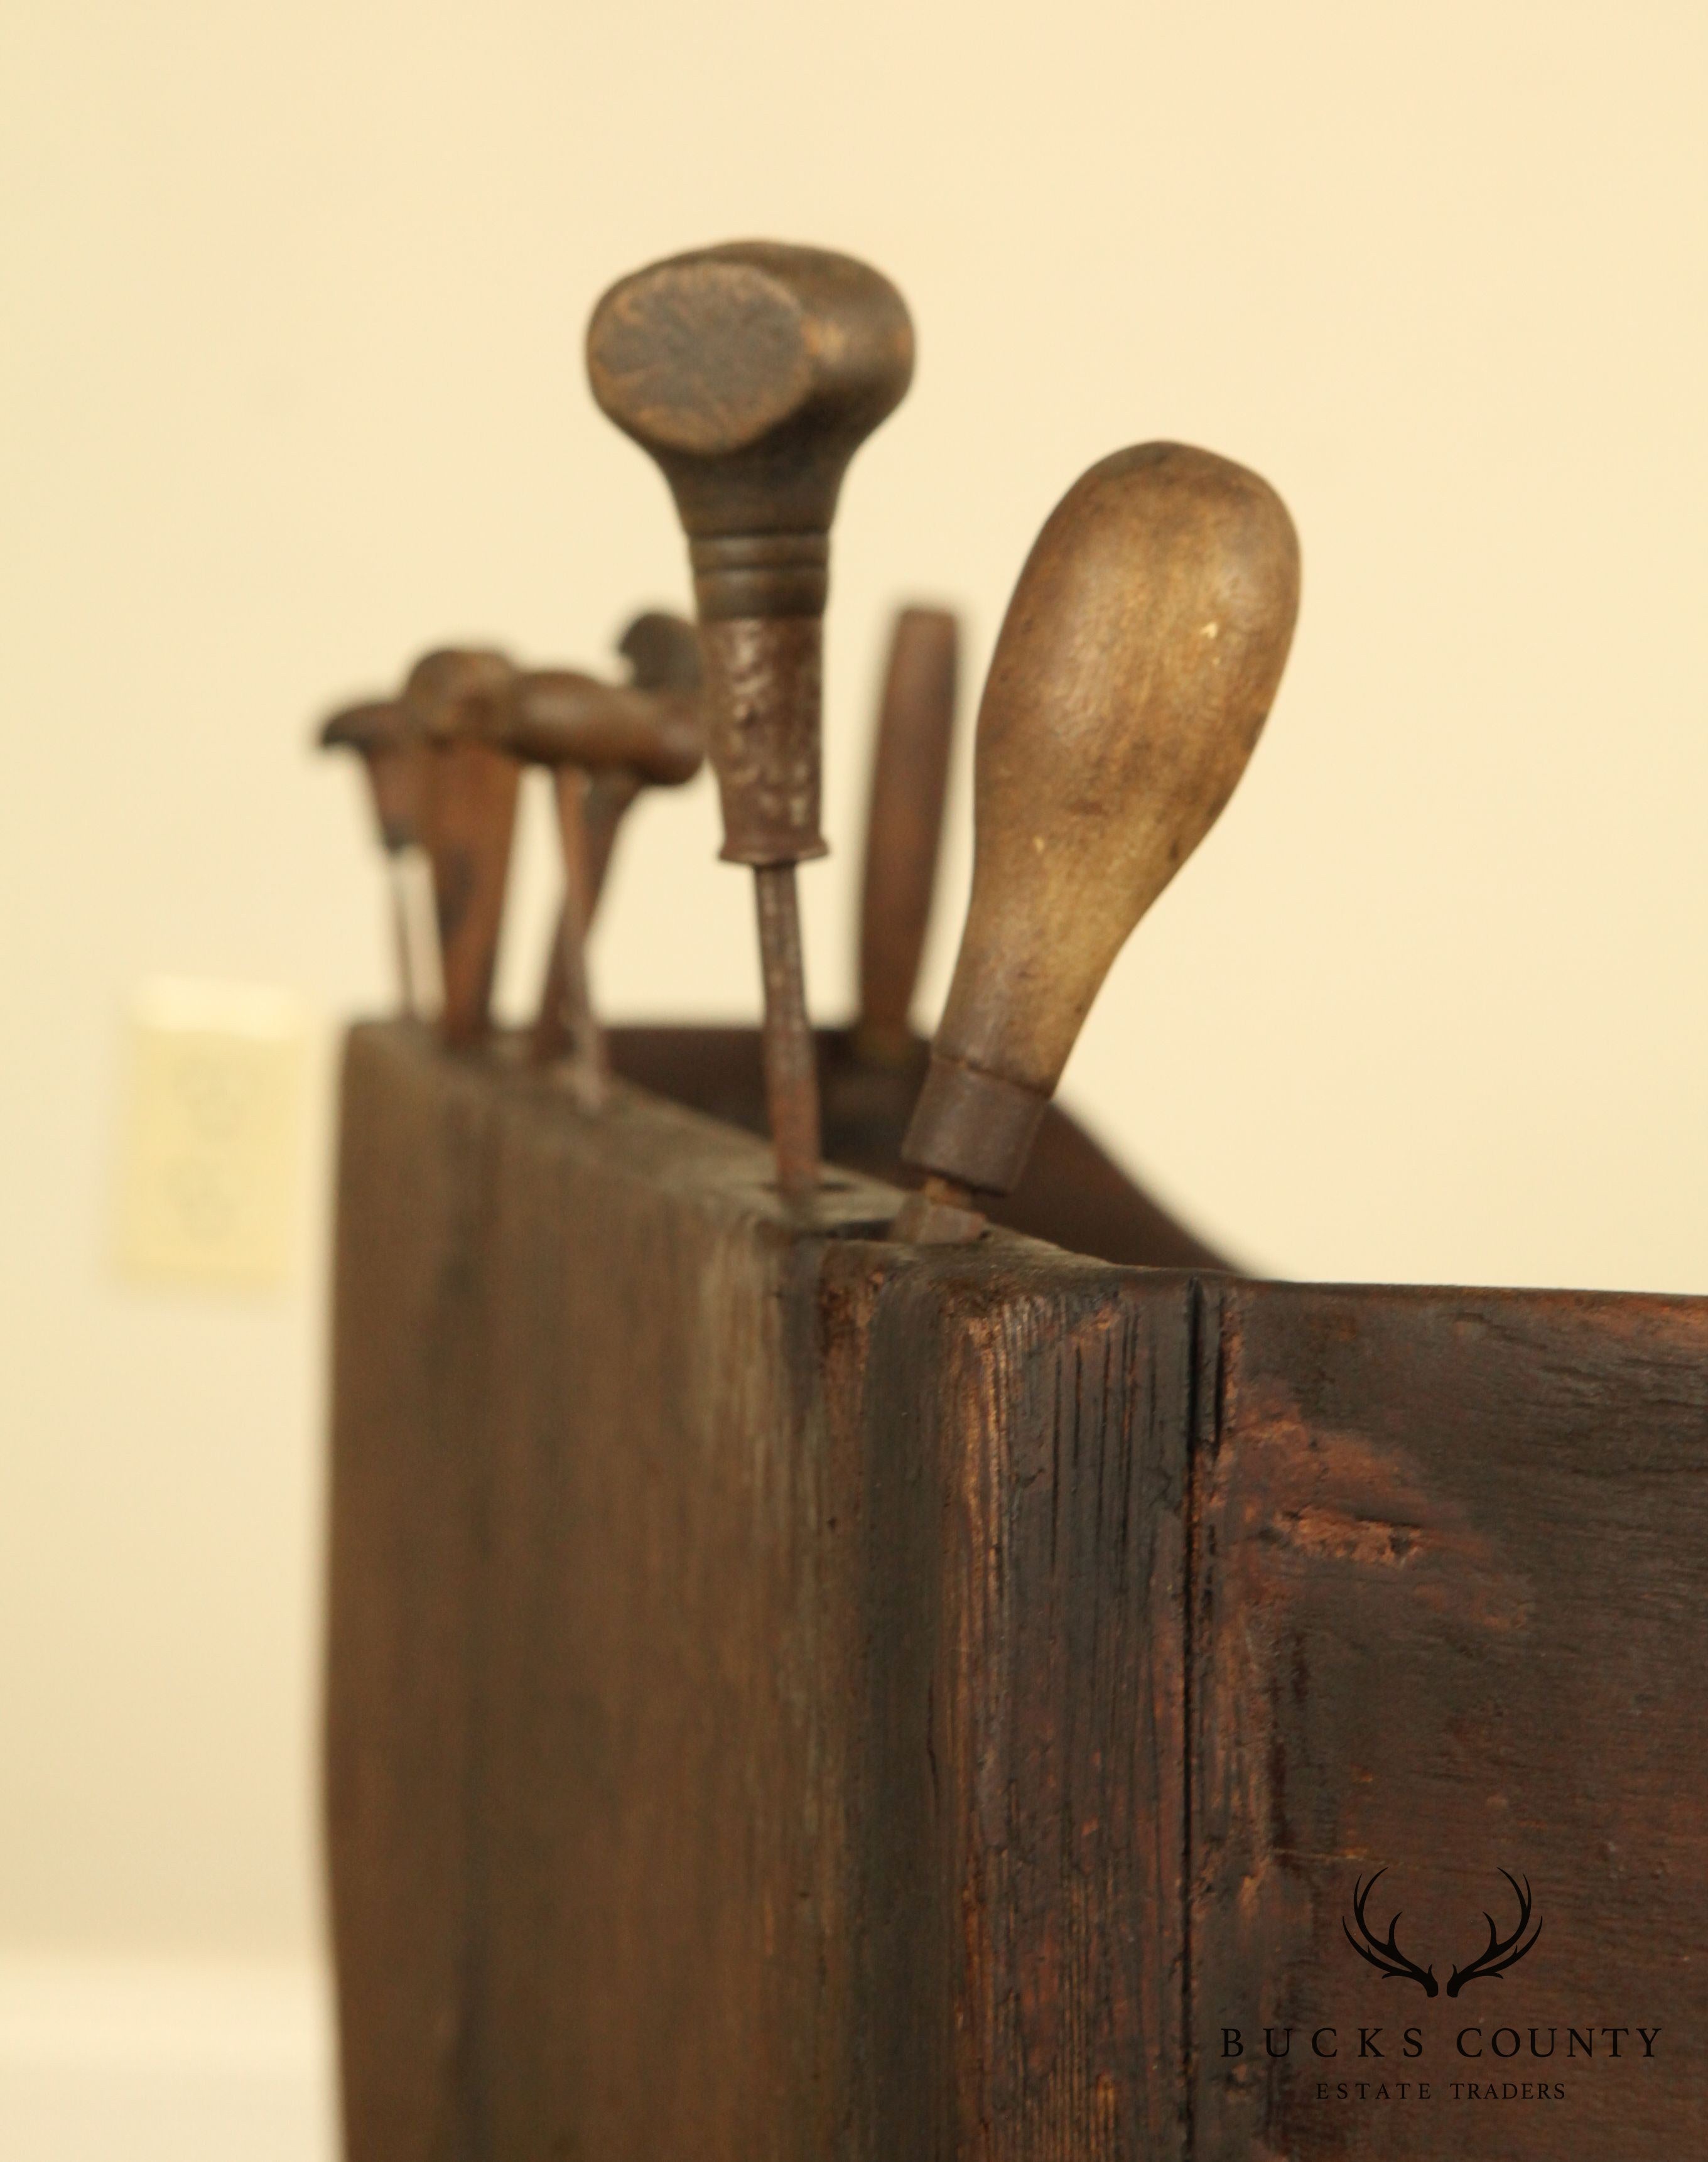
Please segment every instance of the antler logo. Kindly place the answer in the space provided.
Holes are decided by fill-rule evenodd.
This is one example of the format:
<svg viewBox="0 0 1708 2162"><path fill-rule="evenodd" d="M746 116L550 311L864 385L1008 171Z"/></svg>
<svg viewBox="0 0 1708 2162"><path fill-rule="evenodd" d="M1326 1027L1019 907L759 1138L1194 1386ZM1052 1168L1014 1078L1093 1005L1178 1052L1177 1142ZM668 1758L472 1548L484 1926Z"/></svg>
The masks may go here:
<svg viewBox="0 0 1708 2162"><path fill-rule="evenodd" d="M1484 1917L1489 1930L1489 1945L1470 1964L1463 1968L1455 1967L1448 1986L1448 1997L1455 1998L1467 1983L1476 1979L1501 1979L1504 1972L1527 1955L1539 1937L1542 1925L1539 1919L1528 1941L1522 1941L1530 1924L1533 1902L1528 1877L1521 1888L1517 1879L1503 1868L1501 1872L1518 1898L1520 1913L1517 1924L1510 1936L1502 1939L1493 1918L1485 1911Z"/></svg>
<svg viewBox="0 0 1708 2162"><path fill-rule="evenodd" d="M1468 1983L1479 1979L1499 1979L1533 1949L1542 1931L1539 1919L1532 1930L1533 1897L1528 1877L1522 1883L1504 1867L1501 1872L1518 1898L1519 1914L1516 1928L1504 1938L1492 1916L1484 1912L1490 1937L1486 1948L1465 1966L1454 1966L1446 1989L1448 1998L1456 1998ZM1432 1999L1440 1992L1433 1966L1420 1967L1402 1950L1396 1938L1402 1912L1396 1910L1385 1938L1376 1936L1365 1912L1370 1896L1386 1868L1376 1871L1368 1882L1355 1881L1352 1912L1358 1934L1343 1917L1343 1931L1354 1950L1385 1977L1413 1981Z"/></svg>
<svg viewBox="0 0 1708 2162"><path fill-rule="evenodd" d="M1375 1873L1367 1883L1355 1882L1353 1912L1360 1934L1356 1938L1343 1916L1343 1930L1355 1952L1387 1977L1414 1981L1431 1999L1439 1993L1432 1964L1428 1969L1420 1968L1403 1954L1395 1940L1401 1913L1396 1910L1385 1940L1376 1938L1366 1919L1364 1908L1380 1877L1387 1872L1384 1867Z"/></svg>

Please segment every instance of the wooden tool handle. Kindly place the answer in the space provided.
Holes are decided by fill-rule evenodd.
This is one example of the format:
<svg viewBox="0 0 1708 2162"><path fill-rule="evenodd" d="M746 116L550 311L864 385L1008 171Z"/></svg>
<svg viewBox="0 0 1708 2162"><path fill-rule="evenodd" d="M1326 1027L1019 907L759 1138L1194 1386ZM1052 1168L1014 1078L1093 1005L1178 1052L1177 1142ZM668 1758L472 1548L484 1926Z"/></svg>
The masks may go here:
<svg viewBox="0 0 1708 2162"><path fill-rule="evenodd" d="M631 683L639 689L694 691L700 687L701 674L698 635L694 624L671 612L650 609L635 617L626 627L617 647L629 666Z"/></svg>
<svg viewBox="0 0 1708 2162"><path fill-rule="evenodd" d="M880 715L866 828L859 943L859 1005L855 1041L863 1056L885 1063L905 1058L914 1043L910 1018L935 882L957 694L958 624L949 611L917 607L901 610L895 622Z"/></svg>
<svg viewBox="0 0 1708 2162"><path fill-rule="evenodd" d="M565 896L555 932L533 1039L534 1056L541 1063L568 1064L567 1079L584 1108L594 1108L603 1099L605 1069L602 1037L592 1005L584 942L599 901L620 822L647 782L676 785L690 778L703 761L703 734L696 695L700 678L697 634L693 624L666 611L648 611L629 623L619 646L629 666L631 685L621 692L571 671L534 671L520 686L514 742L522 753L553 766L565 873Z"/></svg>
<svg viewBox="0 0 1708 2162"><path fill-rule="evenodd" d="M1022 572L1000 638L979 716L975 766L975 866L969 917L931 1068L903 1152L907 1162L968 1190L1010 1191L1092 1001L1119 948L1220 812L1247 761L1268 712L1286 659L1298 602L1298 551L1292 523L1278 496L1257 476L1217 456L1178 445L1152 444L1117 452L1082 476L1047 520Z"/></svg>
<svg viewBox="0 0 1708 2162"><path fill-rule="evenodd" d="M543 668L520 674L499 739L505 748L525 761L552 766L575 765L587 773L624 767L653 786L678 786L692 778L704 760L704 744L698 697L683 692L651 692L612 685L575 671Z"/></svg>
<svg viewBox="0 0 1708 2162"><path fill-rule="evenodd" d="M444 648L431 650L413 666L405 681L400 701L410 723L429 741L441 744L468 740L490 740L503 726L517 673L508 658L495 650L480 648Z"/></svg>
<svg viewBox="0 0 1708 2162"><path fill-rule="evenodd" d="M725 822L724 858L761 867L824 854L818 823L821 623L828 585L828 535L844 473L855 448L899 402L911 378L914 342L906 309L891 283L865 265L825 250L744 242L671 258L621 279L598 303L588 327L588 363L593 394L604 411L656 460L670 484L690 543L711 733Z"/></svg>
<svg viewBox="0 0 1708 2162"><path fill-rule="evenodd" d="M465 1048L483 1043L489 1031L491 996L514 834L520 769L499 743L513 702L515 671L502 654L482 650L444 649L428 654L411 671L402 697L405 711L430 749L425 765L422 837L431 862L442 963L441 1034L449 1046Z"/></svg>

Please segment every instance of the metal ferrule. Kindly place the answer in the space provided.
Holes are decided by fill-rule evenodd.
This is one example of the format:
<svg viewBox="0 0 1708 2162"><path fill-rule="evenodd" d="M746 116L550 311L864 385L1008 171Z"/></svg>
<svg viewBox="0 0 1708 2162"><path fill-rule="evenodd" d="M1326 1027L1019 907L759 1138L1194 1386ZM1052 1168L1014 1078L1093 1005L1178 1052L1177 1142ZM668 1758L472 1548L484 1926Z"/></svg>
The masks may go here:
<svg viewBox="0 0 1708 2162"><path fill-rule="evenodd" d="M698 618L703 624L718 620L823 616L828 593L828 535L823 530L692 538L690 550Z"/></svg>
<svg viewBox="0 0 1708 2162"><path fill-rule="evenodd" d="M927 1075L902 1146L903 1162L984 1193L1001 1194L1011 1191L1021 1175L1048 1101L1047 1095L933 1051Z"/></svg>

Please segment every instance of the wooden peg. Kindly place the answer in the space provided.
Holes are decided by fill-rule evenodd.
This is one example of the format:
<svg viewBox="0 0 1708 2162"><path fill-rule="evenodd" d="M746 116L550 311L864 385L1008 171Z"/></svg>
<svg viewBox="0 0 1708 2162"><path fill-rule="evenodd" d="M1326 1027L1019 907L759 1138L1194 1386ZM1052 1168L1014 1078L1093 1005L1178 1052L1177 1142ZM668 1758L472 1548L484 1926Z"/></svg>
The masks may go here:
<svg viewBox="0 0 1708 2162"><path fill-rule="evenodd" d="M867 1063L893 1067L908 1062L917 1046L911 1016L935 882L957 696L959 624L953 613L915 606L899 611L894 624L880 709L867 819L859 937L859 1006L854 1030L854 1050Z"/></svg>
<svg viewBox="0 0 1708 2162"><path fill-rule="evenodd" d="M1003 625L981 705L975 749L975 859L972 898L956 969L903 1157L929 1177L897 1223L899 1235L955 1239L976 1226L974 1196L1011 1190L1092 1001L1121 944L1223 809L1253 749L1281 677L1297 612L1299 572L1296 534L1281 499L1259 477L1219 457L1180 445L1152 444L1120 452L1089 469L1052 513L1027 560Z"/></svg>
<svg viewBox="0 0 1708 2162"><path fill-rule="evenodd" d="M601 781L619 784L606 801L618 816L643 786L679 786L693 777L704 760L698 696L688 691L650 691L609 685L575 671L538 669L520 676L499 740L513 757L550 769L554 782L564 868L564 899L533 1037L533 1056L541 1063L563 1064L582 1108L597 1110L604 1100L607 1075L603 1040L594 1014L587 974L585 941L614 838L615 817L594 822L593 797Z"/></svg>
<svg viewBox="0 0 1708 2162"><path fill-rule="evenodd" d="M431 861L443 972L442 1037L453 1048L477 1047L489 1033L491 996L512 846L520 769L499 743L513 692L515 671L502 655L486 650L442 649L423 656L407 678L401 703L428 748L423 795L423 838Z"/></svg>
<svg viewBox="0 0 1708 2162"><path fill-rule="evenodd" d="M718 777L725 830L724 859L751 864L756 875L766 1010L765 1032L768 1101L781 1188L798 1198L817 1185L820 1121L812 1045L805 1009L794 865L826 851L819 828L822 620L827 592L828 534L844 473L854 449L901 400L911 375L912 327L899 294L876 271L839 254L768 243L740 243L677 257L621 279L598 304L587 338L589 374L597 401L661 467L689 540L705 674L709 750Z"/></svg>
<svg viewBox="0 0 1708 2162"><path fill-rule="evenodd" d="M417 904L415 875L421 864L420 822L425 750L419 738L410 728L400 701L382 700L353 705L332 715L318 731L321 746L351 749L362 761L387 867L394 941L402 1011L411 1018L432 1019L438 1007L436 940Z"/></svg>

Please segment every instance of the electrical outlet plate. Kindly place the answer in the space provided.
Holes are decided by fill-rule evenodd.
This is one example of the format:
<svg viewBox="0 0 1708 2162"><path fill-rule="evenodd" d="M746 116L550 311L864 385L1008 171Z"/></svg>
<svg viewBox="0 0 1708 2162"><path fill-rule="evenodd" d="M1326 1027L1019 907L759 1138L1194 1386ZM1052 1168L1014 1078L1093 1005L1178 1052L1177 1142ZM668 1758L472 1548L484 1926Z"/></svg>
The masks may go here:
<svg viewBox="0 0 1708 2162"><path fill-rule="evenodd" d="M268 1287L285 1281L295 1257L310 1021L304 1003L290 991L269 987L159 979L139 987L131 1000L129 1075L119 1203L119 1263L123 1274L134 1280Z"/></svg>

